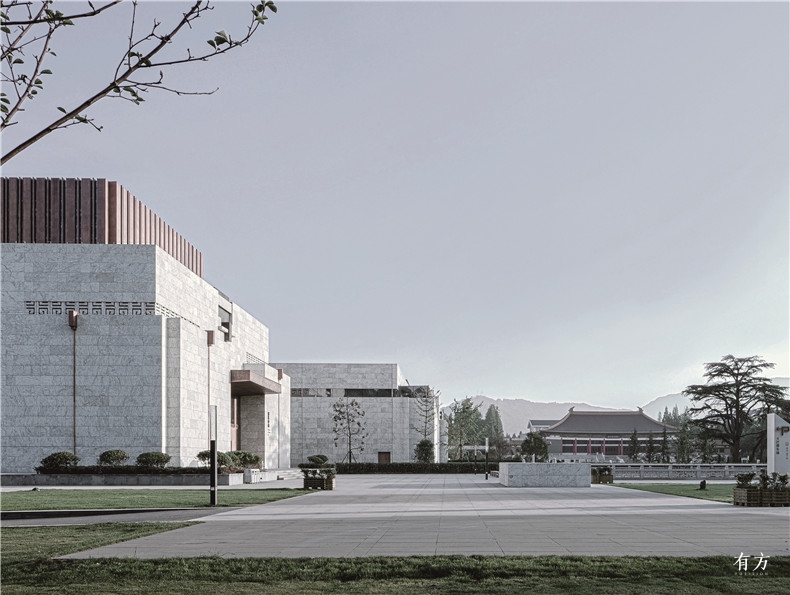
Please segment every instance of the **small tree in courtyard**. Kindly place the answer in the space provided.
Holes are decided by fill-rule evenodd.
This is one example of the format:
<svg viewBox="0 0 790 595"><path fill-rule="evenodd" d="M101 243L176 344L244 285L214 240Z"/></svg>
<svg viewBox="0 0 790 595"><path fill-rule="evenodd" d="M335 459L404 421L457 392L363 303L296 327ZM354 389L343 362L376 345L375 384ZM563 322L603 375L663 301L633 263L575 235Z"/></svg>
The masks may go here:
<svg viewBox="0 0 790 595"><path fill-rule="evenodd" d="M521 445L521 454L527 459L531 460L533 455L534 455L536 462L546 462L548 459L548 443L542 436L536 433L529 433Z"/></svg>
<svg viewBox="0 0 790 595"><path fill-rule="evenodd" d="M419 462L426 463L430 463L434 462L434 445L432 441L428 439L423 439L415 446L414 457Z"/></svg>
<svg viewBox="0 0 790 595"><path fill-rule="evenodd" d="M337 448L341 442L346 446L346 454L343 460L350 462L357 461L353 453L364 451L364 447L368 434L364 418L365 413L358 401L342 396L332 405L333 413L333 424L334 444Z"/></svg>
<svg viewBox="0 0 790 595"><path fill-rule="evenodd" d="M479 434L482 423L482 417L479 411L480 404L474 405L470 396L459 402L455 399L450 406L450 413L447 417L448 425L448 447L455 450L456 459L461 460L464 454L464 446L478 444Z"/></svg>
<svg viewBox="0 0 790 595"><path fill-rule="evenodd" d="M423 439L431 440L434 436L435 426L438 420L438 405L439 393L427 386L417 386L412 391L413 397L415 401L418 423L411 428L419 433Z"/></svg>

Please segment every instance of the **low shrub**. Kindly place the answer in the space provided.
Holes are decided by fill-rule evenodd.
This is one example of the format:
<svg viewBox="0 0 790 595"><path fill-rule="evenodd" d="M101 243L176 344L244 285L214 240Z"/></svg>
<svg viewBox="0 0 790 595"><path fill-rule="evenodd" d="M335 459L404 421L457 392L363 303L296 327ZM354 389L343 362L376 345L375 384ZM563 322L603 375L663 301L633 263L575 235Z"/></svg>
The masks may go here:
<svg viewBox="0 0 790 595"><path fill-rule="evenodd" d="M159 468L165 468L171 459L171 456L160 452L146 452L137 456L136 461L136 465L140 467Z"/></svg>
<svg viewBox="0 0 790 595"><path fill-rule="evenodd" d="M38 472L47 471L51 469L76 467L81 459L76 455L67 451L62 451L48 455L40 461L40 466L34 469Z"/></svg>
<svg viewBox="0 0 790 595"><path fill-rule="evenodd" d="M262 458L260 454L246 451L235 451L236 457L240 467L245 468L261 468Z"/></svg>
<svg viewBox="0 0 790 595"><path fill-rule="evenodd" d="M122 465L129 459L129 455L124 450L108 450L100 454L97 460L98 465L103 466L115 466Z"/></svg>
<svg viewBox="0 0 790 595"><path fill-rule="evenodd" d="M336 476L337 472L335 465L328 462L328 457L322 454L308 456L308 463L302 463L297 466L302 470L304 478L319 478L330 479Z"/></svg>
<svg viewBox="0 0 790 595"><path fill-rule="evenodd" d="M219 470L225 472L240 472L248 468L261 468L262 457L256 453L244 451L235 451L221 452L217 451L217 459ZM209 466L211 454L210 450L205 450L198 453L196 456L201 465Z"/></svg>
<svg viewBox="0 0 790 595"><path fill-rule="evenodd" d="M753 482L756 474L753 471L748 473L737 474L735 477L736 479L736 487L743 488L754 487Z"/></svg>

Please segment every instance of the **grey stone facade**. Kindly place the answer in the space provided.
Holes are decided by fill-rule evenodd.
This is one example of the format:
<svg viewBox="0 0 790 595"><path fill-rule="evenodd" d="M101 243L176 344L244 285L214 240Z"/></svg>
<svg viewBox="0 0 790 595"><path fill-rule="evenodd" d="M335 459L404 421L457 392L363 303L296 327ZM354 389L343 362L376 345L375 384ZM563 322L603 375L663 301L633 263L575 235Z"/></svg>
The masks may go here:
<svg viewBox="0 0 790 595"><path fill-rule="evenodd" d="M414 393L418 387L409 387L397 364L309 363L272 363L274 367L282 369L291 379L291 447L293 464L305 462L310 455L324 454L336 463L346 459L346 448L341 440L336 448L334 441L332 404L346 395L358 401L365 413L364 423L369 434L363 451L354 455L358 462L406 462L413 461L415 447L423 437L417 428L423 427L423 416ZM436 460L440 461L445 450L440 448L439 413L438 402L434 405L430 423L430 436L435 446Z"/></svg>
<svg viewBox="0 0 790 595"><path fill-rule="evenodd" d="M254 395L248 387L242 396L235 395L230 373L248 363L269 361L269 329L157 245L4 243L2 247L2 299L0 303L2 332L2 472L31 472L43 457L55 451L72 451L76 434L76 452L84 464L93 464L101 451L119 448L134 456L145 451L168 452L177 466L195 464L195 454L208 447L208 406L218 406L218 450L231 450L231 399L239 399L239 433L236 448L261 453L268 469L289 467L290 379L267 364L256 364L268 387ZM69 327L69 310L79 312L76 332ZM231 323L222 329L222 311L230 314ZM207 331L215 331L214 346L207 345Z"/></svg>

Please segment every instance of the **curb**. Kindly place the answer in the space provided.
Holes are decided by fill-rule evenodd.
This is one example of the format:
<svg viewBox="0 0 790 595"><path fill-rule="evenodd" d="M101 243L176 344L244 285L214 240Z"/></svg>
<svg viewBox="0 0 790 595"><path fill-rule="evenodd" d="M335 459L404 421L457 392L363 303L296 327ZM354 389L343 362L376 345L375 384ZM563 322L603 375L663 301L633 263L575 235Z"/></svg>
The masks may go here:
<svg viewBox="0 0 790 595"><path fill-rule="evenodd" d="M123 514L176 511L193 510L204 510L200 508L154 508L136 509L96 509L74 510L36 510L14 511L0 511L0 520L36 519L39 518L62 518L86 516L114 515Z"/></svg>

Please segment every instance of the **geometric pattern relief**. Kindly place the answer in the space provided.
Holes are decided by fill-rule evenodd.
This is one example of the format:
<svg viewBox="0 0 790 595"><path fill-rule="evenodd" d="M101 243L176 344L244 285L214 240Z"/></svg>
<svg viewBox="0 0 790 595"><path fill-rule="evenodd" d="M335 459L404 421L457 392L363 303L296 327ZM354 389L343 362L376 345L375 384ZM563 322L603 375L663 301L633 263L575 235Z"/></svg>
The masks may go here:
<svg viewBox="0 0 790 595"><path fill-rule="evenodd" d="M169 318L181 318L197 326L197 324L179 315L175 312L155 302L122 301L118 302L106 301L26 301L25 304L28 315L59 315L74 310L82 314L105 315L162 315Z"/></svg>

